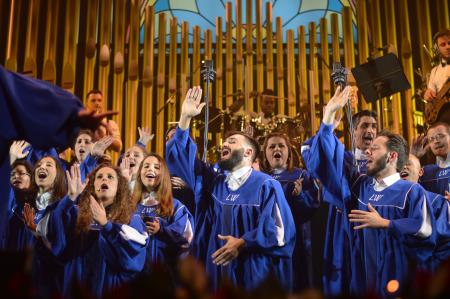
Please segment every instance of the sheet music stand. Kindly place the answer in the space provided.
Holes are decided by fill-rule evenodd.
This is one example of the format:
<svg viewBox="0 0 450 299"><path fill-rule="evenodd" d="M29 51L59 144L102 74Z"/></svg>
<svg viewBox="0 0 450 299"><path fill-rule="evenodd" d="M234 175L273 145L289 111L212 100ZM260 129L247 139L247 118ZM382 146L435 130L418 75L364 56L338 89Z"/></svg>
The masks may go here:
<svg viewBox="0 0 450 299"><path fill-rule="evenodd" d="M411 87L403 71L403 69L398 58L393 54L391 53L375 59L352 69L352 73L356 81L357 86L364 96L367 103L374 103L378 100L396 93L402 91L409 89Z"/></svg>

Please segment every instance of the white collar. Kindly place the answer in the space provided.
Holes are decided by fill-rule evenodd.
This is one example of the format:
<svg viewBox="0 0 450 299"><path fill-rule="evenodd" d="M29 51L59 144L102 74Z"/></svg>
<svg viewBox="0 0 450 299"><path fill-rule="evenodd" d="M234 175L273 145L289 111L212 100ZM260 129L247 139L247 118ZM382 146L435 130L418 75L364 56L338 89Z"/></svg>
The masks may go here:
<svg viewBox="0 0 450 299"><path fill-rule="evenodd" d="M233 191L237 190L241 185L245 183L249 176L250 176L252 169L250 166L244 166L232 172L229 172L225 180L225 183L227 183L229 189Z"/></svg>
<svg viewBox="0 0 450 299"><path fill-rule="evenodd" d="M280 174L286 170L288 168L276 168L272 170L272 174L278 175L279 174Z"/></svg>
<svg viewBox="0 0 450 299"><path fill-rule="evenodd" d="M158 205L159 203L157 200L157 196L155 192L153 190L152 192L144 194L142 200L141 199L141 204L147 206L151 206Z"/></svg>
<svg viewBox="0 0 450 299"><path fill-rule="evenodd" d="M355 159L358 160L367 160L367 157L363 150L362 150L358 148L356 148L355 151Z"/></svg>
<svg viewBox="0 0 450 299"><path fill-rule="evenodd" d="M38 195L35 201L36 205L36 208L39 210L44 210L48 205L51 198L51 192L45 192L39 195Z"/></svg>
<svg viewBox="0 0 450 299"><path fill-rule="evenodd" d="M440 157L436 157L436 164L441 168L445 168L450 167L450 152L449 154L448 152L447 157L444 161L444 159Z"/></svg>
<svg viewBox="0 0 450 299"><path fill-rule="evenodd" d="M401 175L397 172L380 180L379 183L375 178L374 181L374 187L375 191L382 191L395 183L399 180L401 179L400 176Z"/></svg>

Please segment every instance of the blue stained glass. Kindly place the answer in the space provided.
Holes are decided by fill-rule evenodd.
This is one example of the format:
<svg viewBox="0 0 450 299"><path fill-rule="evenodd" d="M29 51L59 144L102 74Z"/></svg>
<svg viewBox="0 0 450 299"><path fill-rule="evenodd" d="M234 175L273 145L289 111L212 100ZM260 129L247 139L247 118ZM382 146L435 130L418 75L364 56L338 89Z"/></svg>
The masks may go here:
<svg viewBox="0 0 450 299"><path fill-rule="evenodd" d="M169 1L167 0L158 0L160 1L156 1L154 5L155 13L163 11L169 10Z"/></svg>
<svg viewBox="0 0 450 299"><path fill-rule="evenodd" d="M297 29L301 24L307 28L309 22L315 22L319 28L320 19L332 12L336 12L340 15L342 8L342 1L337 0L270 0L262 2L262 23L265 27L266 7L266 2L271 2L273 6L272 14L273 30L275 32L276 24L276 17L281 17L283 22L283 38L286 38L286 31L290 29L295 30L295 37L297 40ZM213 32L213 41L215 41L215 21L218 16L222 17L223 21L223 32L226 28L225 17L225 7L227 2L231 2L232 10L233 28L235 27L236 15L236 0L227 1L223 0L157 0L155 3L155 13L165 11L170 19L171 15L177 17L179 25L184 21L188 21L191 32L193 26L200 26L202 31L208 29ZM246 24L246 0L241 0L242 6L242 23ZM255 4L253 0L252 5L252 14L253 24L256 20ZM354 22L353 27L355 42L357 37L356 25ZM141 29L140 36L142 43L144 35L143 29ZM155 32L155 38L157 38L157 32ZM188 9L179 9L186 7ZM298 10L305 9L302 11Z"/></svg>

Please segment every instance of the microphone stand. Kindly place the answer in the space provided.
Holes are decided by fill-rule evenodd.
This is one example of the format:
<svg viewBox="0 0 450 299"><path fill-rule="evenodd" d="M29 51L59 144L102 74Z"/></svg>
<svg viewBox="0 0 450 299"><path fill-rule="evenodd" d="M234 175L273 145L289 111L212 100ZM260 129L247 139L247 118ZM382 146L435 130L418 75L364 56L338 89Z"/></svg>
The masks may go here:
<svg viewBox="0 0 450 299"><path fill-rule="evenodd" d="M210 84L214 81L215 77L215 72L213 68L213 60L203 60L203 66L201 72L202 78L205 83L205 87L204 102L206 103L205 108L205 120L204 137L203 152L202 161L207 164L207 152L208 144L209 122L209 92Z"/></svg>

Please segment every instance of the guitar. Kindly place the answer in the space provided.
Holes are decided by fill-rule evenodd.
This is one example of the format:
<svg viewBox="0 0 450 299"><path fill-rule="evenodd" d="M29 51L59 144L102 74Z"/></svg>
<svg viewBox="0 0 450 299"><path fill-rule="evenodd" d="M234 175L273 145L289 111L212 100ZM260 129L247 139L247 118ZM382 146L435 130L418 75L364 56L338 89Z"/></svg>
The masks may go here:
<svg viewBox="0 0 450 299"><path fill-rule="evenodd" d="M450 78L448 78L446 82L442 88L441 88L436 97L436 99L431 102L428 102L425 108L425 119L426 123L430 125L435 122L438 115L441 109L445 104L450 102L450 98L449 94L450 88Z"/></svg>

